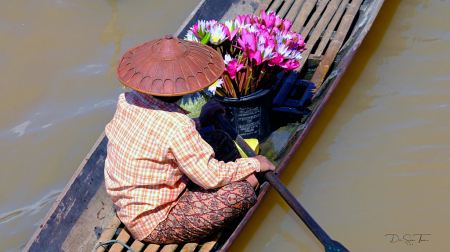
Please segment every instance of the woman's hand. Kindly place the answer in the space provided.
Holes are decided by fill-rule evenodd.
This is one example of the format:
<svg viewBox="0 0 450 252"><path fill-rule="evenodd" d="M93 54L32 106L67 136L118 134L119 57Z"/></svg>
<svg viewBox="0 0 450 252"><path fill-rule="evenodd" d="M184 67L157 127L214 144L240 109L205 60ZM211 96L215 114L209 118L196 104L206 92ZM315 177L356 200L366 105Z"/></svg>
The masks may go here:
<svg viewBox="0 0 450 252"><path fill-rule="evenodd" d="M261 155L258 155L253 158L257 159L260 163L260 171L263 172L269 171L273 171L275 170L275 166L265 157Z"/></svg>
<svg viewBox="0 0 450 252"><path fill-rule="evenodd" d="M211 125L215 122L215 118L214 116L215 112L221 112L219 113L225 114L225 110L223 106L218 102L215 100L210 100L203 106L199 117L200 122L202 127L206 127Z"/></svg>

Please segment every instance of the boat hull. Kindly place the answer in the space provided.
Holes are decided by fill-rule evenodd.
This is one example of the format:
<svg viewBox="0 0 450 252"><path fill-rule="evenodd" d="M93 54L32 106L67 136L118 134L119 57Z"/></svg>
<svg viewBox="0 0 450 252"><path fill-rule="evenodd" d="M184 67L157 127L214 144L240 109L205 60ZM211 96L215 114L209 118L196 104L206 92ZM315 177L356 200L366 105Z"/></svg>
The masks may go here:
<svg viewBox="0 0 450 252"><path fill-rule="evenodd" d="M275 9L282 13L284 17L294 17L293 27L303 32L307 31L306 38L311 40L328 10L322 10L324 14L314 21L314 15L306 13L310 19L298 17L310 7L310 12L315 13L319 11L323 2L331 2L327 7L331 8L332 3L340 3L339 8L335 8L336 14L343 7L342 20L349 19L351 27L343 37L341 44L335 45L339 39L339 28L330 35L330 42L322 54L318 55L313 52L303 61L305 71L290 73L285 82L292 82L298 79L307 77L317 82L318 89L314 101L309 107L310 113L304 114L302 123L295 129L272 161L276 162L278 175L282 173L314 124L333 93L371 27L385 0L359 0L361 4L354 16L349 15L352 5L344 6L345 0L340 1L334 0L321 2L308 0L263 0L239 1L203 0L199 4L175 34L179 37L183 37L187 30L200 19L207 19L225 20L233 18L238 15L257 12L261 9L271 10ZM106 153L107 139L103 133L76 172L24 249L24 251L92 251L100 236L111 228L111 224L116 217L113 205L105 190L103 172ZM219 251L227 251L263 201L271 187L266 182L261 188L256 205L250 210L236 228L209 247ZM328 33L320 32L321 40ZM337 49L335 53L330 52L334 45ZM335 20L330 17L327 21L331 24ZM308 3L315 3L311 8ZM340 21L340 26L346 22ZM309 27L309 22L315 24Z"/></svg>

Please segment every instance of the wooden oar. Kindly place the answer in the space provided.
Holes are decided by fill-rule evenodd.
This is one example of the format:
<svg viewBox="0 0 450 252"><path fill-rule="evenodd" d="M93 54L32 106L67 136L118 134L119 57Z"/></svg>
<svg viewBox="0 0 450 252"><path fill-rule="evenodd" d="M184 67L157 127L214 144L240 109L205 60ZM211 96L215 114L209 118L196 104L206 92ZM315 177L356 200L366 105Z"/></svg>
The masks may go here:
<svg viewBox="0 0 450 252"><path fill-rule="evenodd" d="M348 251L343 245L336 241L331 239L328 235L319 225L309 214L297 200L292 194L282 183L275 174L271 171L263 173L265 179L269 182L292 209L301 219L311 231L324 246L326 252L346 252ZM248 145L245 141L228 122L220 113L215 113L215 117L222 125L224 129L235 141L241 148L249 157L254 157L258 155Z"/></svg>

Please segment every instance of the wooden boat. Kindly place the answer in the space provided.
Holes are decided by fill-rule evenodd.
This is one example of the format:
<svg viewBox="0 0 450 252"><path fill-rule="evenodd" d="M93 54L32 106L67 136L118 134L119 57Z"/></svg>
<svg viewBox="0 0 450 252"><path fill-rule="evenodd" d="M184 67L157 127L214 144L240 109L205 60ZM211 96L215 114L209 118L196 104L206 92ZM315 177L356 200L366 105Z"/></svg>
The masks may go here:
<svg viewBox="0 0 450 252"><path fill-rule="evenodd" d="M278 120L271 126L284 134L274 134L260 145L263 154L276 164L278 175L282 172L315 122L342 77L379 12L384 0L252 0L240 1L202 0L175 35L183 37L189 27L201 19L208 20L212 19L221 20L233 19L237 15L252 13L258 14L261 9L275 11L281 17L291 20L293 24L291 30L301 33L307 44L300 71L294 71L284 76L279 76L277 93L274 100L276 115L282 113L285 120ZM116 216L114 207L105 189L103 173L107 139L103 133L76 172L24 249L24 251L92 251L98 242L113 239L122 241L130 246L135 251L226 251L236 238L262 202L271 186L265 183L260 189L257 203L246 215L236 227L220 232L198 243L164 245L146 244L133 239ZM110 251L126 251L120 243L105 247ZM311 82L315 85L316 92L313 100L309 93L312 87ZM196 104L196 96L191 96L192 104ZM104 247L100 247L98 251L104 251ZM287 137L281 138L276 136L283 135Z"/></svg>

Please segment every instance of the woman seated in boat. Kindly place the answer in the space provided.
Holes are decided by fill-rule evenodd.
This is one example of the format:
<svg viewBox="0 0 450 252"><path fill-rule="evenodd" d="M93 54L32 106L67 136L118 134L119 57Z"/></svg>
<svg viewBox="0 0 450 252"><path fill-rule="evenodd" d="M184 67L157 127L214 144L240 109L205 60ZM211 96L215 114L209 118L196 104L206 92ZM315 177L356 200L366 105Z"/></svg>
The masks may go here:
<svg viewBox="0 0 450 252"><path fill-rule="evenodd" d="M217 101L210 101L204 105L199 118L190 119L187 112L175 103L181 96L172 96L161 92L161 96L154 90L150 93L122 80L118 70L119 81L136 90L119 95L116 114L105 130L108 138L107 157L105 163L105 174L106 188L114 203L119 217L136 239L158 244L179 243L196 241L213 233L243 216L256 201L254 188L258 183L253 173L276 169L263 155L255 158L241 158L233 141L225 132L214 130L201 135L200 130L204 127L213 125L215 112L224 113L224 109ZM202 83L204 89L211 83Z"/></svg>

